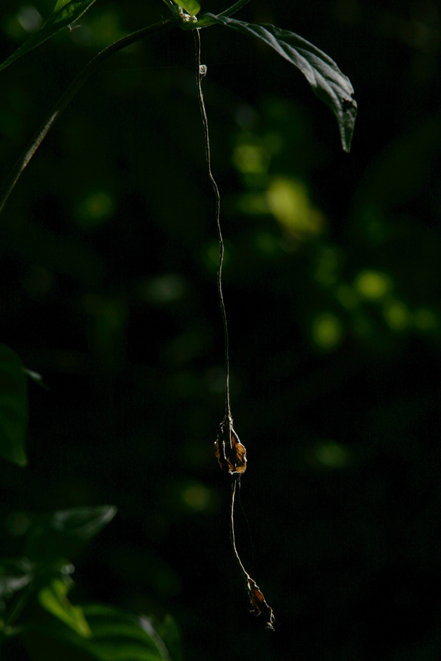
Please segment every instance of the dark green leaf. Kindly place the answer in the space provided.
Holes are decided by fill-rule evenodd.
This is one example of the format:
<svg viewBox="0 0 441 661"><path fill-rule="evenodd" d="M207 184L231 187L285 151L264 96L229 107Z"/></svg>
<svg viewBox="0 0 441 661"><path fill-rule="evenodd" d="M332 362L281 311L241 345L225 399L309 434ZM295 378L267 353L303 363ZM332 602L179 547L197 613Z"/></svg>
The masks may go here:
<svg viewBox="0 0 441 661"><path fill-rule="evenodd" d="M54 10L42 27L34 33L9 57L0 66L0 71L8 66L22 56L40 45L45 41L55 35L57 32L66 27L71 27L89 8L96 0L57 0Z"/></svg>
<svg viewBox="0 0 441 661"><path fill-rule="evenodd" d="M354 91L349 79L341 72L334 61L324 53L301 37L289 31L279 29L271 25L256 25L230 18L205 14L202 18L224 25L241 33L256 37L264 41L280 55L300 70L306 78L315 93L325 104L329 106L337 118L343 149L349 153L351 144L357 110L357 104L353 97Z"/></svg>
<svg viewBox="0 0 441 661"><path fill-rule="evenodd" d="M91 660L108 661L174 661L148 618L138 618L107 606L97 605L88 605L82 609L92 634L88 639L79 635L72 629L55 620L50 624L37 627L30 625L23 628L22 636L33 661L46 661L50 658L66 661L87 661Z"/></svg>
<svg viewBox="0 0 441 661"><path fill-rule="evenodd" d="M27 385L22 363L17 355L10 348L0 344L0 456L21 466L25 466L27 462L24 445L28 414L27 401Z"/></svg>
<svg viewBox="0 0 441 661"><path fill-rule="evenodd" d="M97 507L85 508L76 508L43 515L29 514L31 522L28 532L28 542L26 550L27 555L31 560L40 561L50 561L62 557L70 557L82 549L88 540L100 532L103 527L112 520L118 510L113 506L106 505Z"/></svg>

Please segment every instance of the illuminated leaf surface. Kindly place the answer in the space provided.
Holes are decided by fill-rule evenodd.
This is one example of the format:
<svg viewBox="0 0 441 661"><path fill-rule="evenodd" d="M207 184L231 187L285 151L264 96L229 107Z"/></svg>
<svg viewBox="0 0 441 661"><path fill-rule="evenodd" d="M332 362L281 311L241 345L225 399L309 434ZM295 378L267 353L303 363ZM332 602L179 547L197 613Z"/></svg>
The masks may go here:
<svg viewBox="0 0 441 661"><path fill-rule="evenodd" d="M82 608L78 606L73 606L67 598L68 586L65 581L58 579L53 579L49 585L41 589L38 595L38 599L43 608L59 619L81 636L88 637L92 636L90 628L84 616Z"/></svg>
<svg viewBox="0 0 441 661"><path fill-rule="evenodd" d="M195 0L174 0L175 3L184 9L192 16L196 15L200 10L200 6L198 2Z"/></svg>

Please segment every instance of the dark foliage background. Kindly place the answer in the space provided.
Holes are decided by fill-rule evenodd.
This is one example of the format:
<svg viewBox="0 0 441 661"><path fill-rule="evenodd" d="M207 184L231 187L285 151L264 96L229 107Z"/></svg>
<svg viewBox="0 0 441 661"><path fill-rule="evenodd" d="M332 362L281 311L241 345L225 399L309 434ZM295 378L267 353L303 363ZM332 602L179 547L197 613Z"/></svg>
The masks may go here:
<svg viewBox="0 0 441 661"><path fill-rule="evenodd" d="M65 112L21 178L1 218L1 341L16 350L28 368L42 374L51 392L30 384L29 467L0 464L2 536L6 556L20 548L20 513L110 503L118 506L119 515L76 561L74 602L101 601L137 612L175 615L182 632L185 658L209 661L225 659L401 661L438 659L441 637L439 381L441 340L440 13L430 0L331 0L316 2L255 0L240 13L244 20L273 23L302 35L333 57L355 86L359 112L351 156L341 152L335 118L315 99L301 75L261 45L217 27L202 32L203 60L209 67L204 86L211 133L213 167L222 195L226 243L225 294L231 334L232 392L235 426L248 451L248 468L237 513L238 544L245 564L276 612L275 635L247 613L246 598L230 547L228 528L229 490L214 458L213 443L223 412L223 337L215 285L217 254L213 198L207 175L195 83L193 35L175 31L138 44L108 60ZM100 1L71 33L64 32L3 72L0 79L0 171L2 178L70 80L97 51L121 35L167 15L161 0ZM0 58L8 56L52 5L51 0L33 0L31 4L2 0ZM227 7L221 0L205 0L203 10L216 13Z"/></svg>

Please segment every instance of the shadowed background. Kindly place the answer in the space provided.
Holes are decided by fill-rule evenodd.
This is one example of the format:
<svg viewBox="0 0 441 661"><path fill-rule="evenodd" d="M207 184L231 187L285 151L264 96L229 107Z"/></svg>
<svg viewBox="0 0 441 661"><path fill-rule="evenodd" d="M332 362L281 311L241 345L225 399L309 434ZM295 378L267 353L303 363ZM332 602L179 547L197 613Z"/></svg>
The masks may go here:
<svg viewBox="0 0 441 661"><path fill-rule="evenodd" d="M331 56L354 85L359 111L351 155L342 152L335 117L314 96L300 73L265 46L218 26L202 31L202 60L209 68L203 83L210 129L213 170L222 195L222 223L226 244L224 283L231 347L232 406L236 429L249 454L236 517L238 552L277 615L275 635L251 616L228 536L229 489L214 457L213 444L223 413L223 334L215 284L218 255L213 196L207 174L195 79L193 35L178 30L138 43L108 60L63 113L21 178L1 216L1 341L18 352L27 368L41 373L50 392L31 384L27 469L0 462L1 520L4 549L20 546L20 513L108 503L118 506L118 516L77 559L72 602L103 601L137 613L173 614L182 630L184 658L211 661L224 659L401 661L438 659L441 636L439 381L441 338L440 15L435 3L427 0L329 0L321 2L253 0L236 18L275 25L298 33ZM71 33L65 31L0 74L0 175L3 179L34 131L73 77L98 50L129 32L167 16L167 7L158 0L118 3L99 0ZM0 12L0 57L4 60L53 8L49 0L26 4L3 0ZM201 10L218 13L228 6L219 0L205 0Z"/></svg>

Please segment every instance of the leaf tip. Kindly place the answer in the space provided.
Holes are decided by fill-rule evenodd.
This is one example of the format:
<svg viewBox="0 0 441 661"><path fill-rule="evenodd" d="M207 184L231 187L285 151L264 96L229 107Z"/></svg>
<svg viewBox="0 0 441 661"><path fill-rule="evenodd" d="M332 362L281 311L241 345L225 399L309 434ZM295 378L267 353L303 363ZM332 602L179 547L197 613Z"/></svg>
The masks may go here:
<svg viewBox="0 0 441 661"><path fill-rule="evenodd" d="M343 150L347 153L350 153L358 107L355 100L352 96L349 98L343 99L341 104L342 108L342 112L340 117L337 117L339 123L341 140Z"/></svg>

